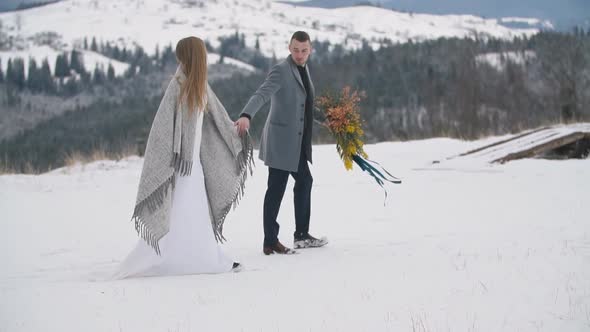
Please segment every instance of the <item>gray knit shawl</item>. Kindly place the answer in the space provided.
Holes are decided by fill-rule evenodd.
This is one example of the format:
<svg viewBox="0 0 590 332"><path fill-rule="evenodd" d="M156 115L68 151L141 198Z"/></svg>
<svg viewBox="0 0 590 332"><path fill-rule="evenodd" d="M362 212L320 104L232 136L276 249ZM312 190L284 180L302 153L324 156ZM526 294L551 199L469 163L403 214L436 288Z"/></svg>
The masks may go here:
<svg viewBox="0 0 590 332"><path fill-rule="evenodd" d="M152 124L144 156L144 160L133 217L137 233L160 255L159 240L168 233L170 225L170 211L172 203L172 191L177 177L190 175L192 170L193 152L198 112L189 113L185 103L179 103L180 85L186 78L180 65L167 88ZM247 134L240 138L235 127L223 105L208 84L206 110L203 120L200 155L214 236L219 243L225 240L222 233L224 221L231 208L236 206L244 191L244 186L248 171L252 174L253 160L253 150L250 138Z"/></svg>

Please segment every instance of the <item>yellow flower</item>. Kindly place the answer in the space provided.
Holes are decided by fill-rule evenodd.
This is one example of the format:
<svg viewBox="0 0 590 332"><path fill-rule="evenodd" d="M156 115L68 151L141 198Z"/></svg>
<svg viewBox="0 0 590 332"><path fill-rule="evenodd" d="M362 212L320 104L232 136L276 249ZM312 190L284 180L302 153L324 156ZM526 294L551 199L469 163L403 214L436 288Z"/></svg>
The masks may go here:
<svg viewBox="0 0 590 332"><path fill-rule="evenodd" d="M351 170L352 168L352 160L348 159L346 159L344 160L345 166L345 167L347 170Z"/></svg>

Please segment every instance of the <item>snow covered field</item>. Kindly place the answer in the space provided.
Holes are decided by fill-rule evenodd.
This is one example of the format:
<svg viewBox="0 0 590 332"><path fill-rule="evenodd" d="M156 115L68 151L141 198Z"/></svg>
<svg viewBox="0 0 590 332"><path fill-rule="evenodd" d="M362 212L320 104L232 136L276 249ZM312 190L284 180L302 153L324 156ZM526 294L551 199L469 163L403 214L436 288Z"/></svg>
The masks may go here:
<svg viewBox="0 0 590 332"><path fill-rule="evenodd" d="M260 162L248 183L246 197L226 222L227 250L246 266L245 272L219 275L200 275L108 281L92 281L97 276L111 271L135 244L136 236L130 221L142 160L137 157L61 169L40 176L0 175L0 224L3 236L0 245L0 331L446 331L590 331L590 206L589 202L590 160L553 161L532 159L491 166L473 159L432 165L431 160L439 160L483 145L491 141L465 142L447 139L433 139L422 141L369 145L366 151L404 181L402 185L390 185L387 206L383 206L383 191L365 174L357 170L347 173L338 159L334 146L316 146L312 171L314 178L311 231L316 236L327 235L331 242L326 248L302 250L295 256L262 255L262 206L267 170ZM282 242L291 245L294 222L290 182L280 216Z"/></svg>

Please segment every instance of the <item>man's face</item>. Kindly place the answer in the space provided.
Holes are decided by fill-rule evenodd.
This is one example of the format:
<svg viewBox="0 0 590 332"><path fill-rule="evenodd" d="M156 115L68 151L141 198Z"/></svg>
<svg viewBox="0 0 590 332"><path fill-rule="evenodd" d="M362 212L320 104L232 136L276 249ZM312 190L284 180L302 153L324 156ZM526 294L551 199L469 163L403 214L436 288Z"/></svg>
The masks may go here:
<svg viewBox="0 0 590 332"><path fill-rule="evenodd" d="M292 39L289 45L289 48L292 58L297 65L304 66L307 61L311 52L311 45L309 41L301 42L295 39Z"/></svg>

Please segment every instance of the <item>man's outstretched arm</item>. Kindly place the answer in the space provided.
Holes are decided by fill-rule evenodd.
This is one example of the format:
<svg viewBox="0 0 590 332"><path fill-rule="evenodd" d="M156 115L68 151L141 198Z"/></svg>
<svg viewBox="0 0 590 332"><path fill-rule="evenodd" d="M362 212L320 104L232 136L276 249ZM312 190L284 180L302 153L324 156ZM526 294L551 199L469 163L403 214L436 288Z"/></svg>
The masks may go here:
<svg viewBox="0 0 590 332"><path fill-rule="evenodd" d="M242 135L249 129L250 121L262 106L267 103L270 99L281 87L280 69L276 64L271 70L263 83L249 100L248 102L241 112L240 118L234 123L238 128L239 135Z"/></svg>

